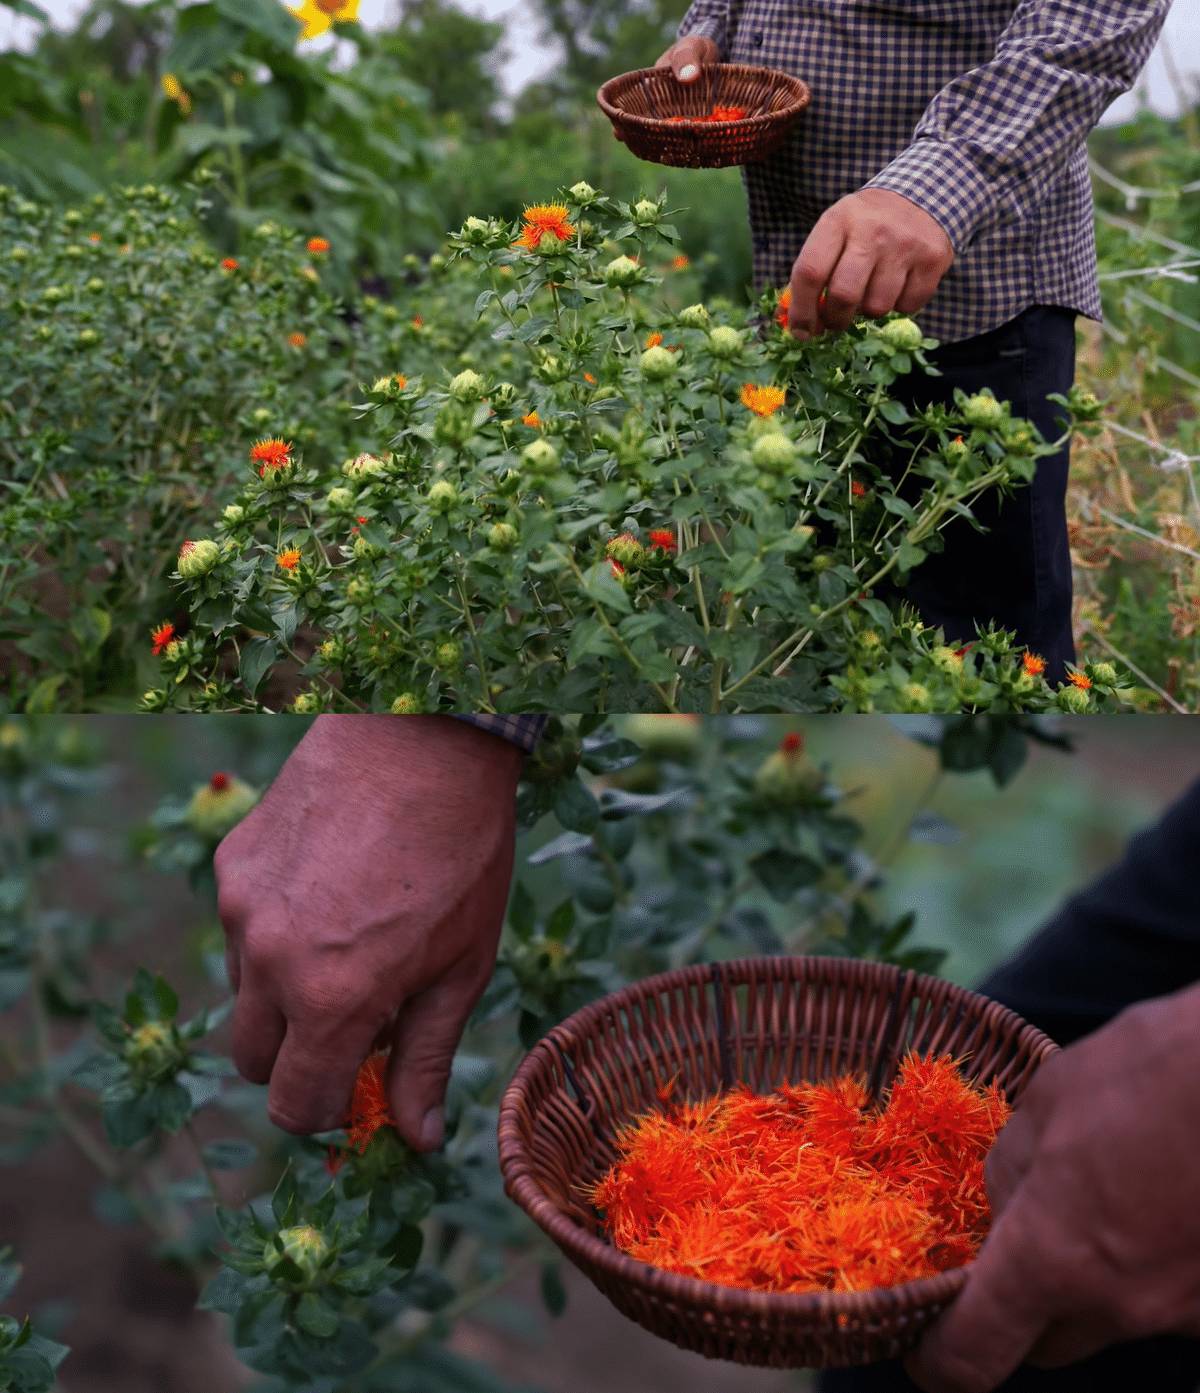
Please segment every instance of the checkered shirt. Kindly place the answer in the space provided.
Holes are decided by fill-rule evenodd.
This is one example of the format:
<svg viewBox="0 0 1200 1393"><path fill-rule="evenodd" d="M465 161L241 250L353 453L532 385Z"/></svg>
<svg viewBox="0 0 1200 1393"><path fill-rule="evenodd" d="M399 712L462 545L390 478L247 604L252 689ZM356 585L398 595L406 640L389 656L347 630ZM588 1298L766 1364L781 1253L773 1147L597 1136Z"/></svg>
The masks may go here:
<svg viewBox="0 0 1200 1393"><path fill-rule="evenodd" d="M535 748L544 730L548 717L535 715L469 715L457 717L479 728L514 743L528 753Z"/></svg>
<svg viewBox="0 0 1200 1393"><path fill-rule="evenodd" d="M951 239L957 259L918 318L926 333L948 343L995 328L1032 304L1059 305L1099 320L1101 307L1096 269L1092 198L1084 140L1113 98L1132 87L1162 28L1171 0L793 0L694 0L678 32L710 36L728 61L772 67L799 76L811 86L813 100L780 154L744 170L753 242L755 281L759 289L787 285L794 261L818 217L839 198L867 186L898 192L935 217Z"/></svg>

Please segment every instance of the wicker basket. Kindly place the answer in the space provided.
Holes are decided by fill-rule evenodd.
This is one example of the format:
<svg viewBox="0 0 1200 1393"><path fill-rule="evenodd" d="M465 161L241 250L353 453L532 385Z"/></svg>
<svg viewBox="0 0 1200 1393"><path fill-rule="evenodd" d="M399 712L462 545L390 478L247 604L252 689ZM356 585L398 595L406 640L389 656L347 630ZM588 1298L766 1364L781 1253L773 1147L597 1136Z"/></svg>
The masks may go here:
<svg viewBox="0 0 1200 1393"><path fill-rule="evenodd" d="M927 1325L960 1292L964 1268L896 1286L852 1293L765 1293L722 1286L661 1271L613 1247L585 1193L616 1159L611 1139L618 1125L659 1106L654 1082L678 1074L679 1096L696 1100L740 1081L763 1093L785 1081L818 1080L849 1070L865 1074L874 1097L887 1088L905 1051L952 1051L973 1079L998 1081L1013 1101L1057 1045L1000 1004L937 978L859 960L824 957L750 959L688 968L653 977L589 1005L552 1029L526 1056L503 1097L499 1122L500 1163L507 1192L624 1314L659 1336L706 1356L773 1367L838 1367L898 1356L913 1346Z"/></svg>
<svg viewBox="0 0 1200 1393"><path fill-rule="evenodd" d="M736 64L718 64L702 67L700 77L690 83L680 83L669 68L641 69L612 78L601 87L596 98L613 125L615 135L638 157L658 164L688 167L721 167L762 162L778 149L812 98L808 86L799 79L772 69ZM707 116L717 104L745 108L746 118L734 121L669 120L673 117L698 118Z"/></svg>

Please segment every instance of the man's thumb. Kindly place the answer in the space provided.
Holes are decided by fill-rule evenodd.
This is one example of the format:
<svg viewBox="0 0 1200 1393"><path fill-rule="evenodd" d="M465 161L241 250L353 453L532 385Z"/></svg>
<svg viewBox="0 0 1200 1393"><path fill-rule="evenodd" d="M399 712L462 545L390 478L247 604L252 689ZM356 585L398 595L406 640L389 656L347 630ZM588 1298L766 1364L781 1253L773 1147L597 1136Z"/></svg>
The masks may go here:
<svg viewBox="0 0 1200 1393"><path fill-rule="evenodd" d="M444 1138L444 1103L453 1057L479 993L471 981L447 979L403 1003L393 1028L388 1085L389 1100L398 1131L406 1142L419 1151L437 1150Z"/></svg>

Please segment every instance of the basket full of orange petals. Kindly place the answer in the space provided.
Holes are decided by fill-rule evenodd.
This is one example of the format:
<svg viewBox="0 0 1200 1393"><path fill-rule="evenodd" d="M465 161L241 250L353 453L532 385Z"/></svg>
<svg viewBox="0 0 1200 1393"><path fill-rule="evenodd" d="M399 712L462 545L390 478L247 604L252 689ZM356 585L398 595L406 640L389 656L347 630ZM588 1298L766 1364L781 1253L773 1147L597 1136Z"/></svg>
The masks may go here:
<svg viewBox="0 0 1200 1393"><path fill-rule="evenodd" d="M827 957L780 957L692 966L650 978L587 1006L551 1030L526 1056L503 1097L499 1123L500 1163L507 1192L623 1313L654 1333L706 1356L771 1367L839 1367L901 1356L957 1294L989 1223L983 1164L989 1147L1039 1065L1058 1048L1042 1033L996 1002L937 978L878 963Z"/></svg>
<svg viewBox="0 0 1200 1393"><path fill-rule="evenodd" d="M699 78L690 83L679 82L668 67L636 70L610 79L600 88L596 99L612 124L614 133L636 156L658 164L687 167L721 167L762 162L778 149L810 102L810 89L799 79L777 70L740 64L715 64L702 66Z"/></svg>

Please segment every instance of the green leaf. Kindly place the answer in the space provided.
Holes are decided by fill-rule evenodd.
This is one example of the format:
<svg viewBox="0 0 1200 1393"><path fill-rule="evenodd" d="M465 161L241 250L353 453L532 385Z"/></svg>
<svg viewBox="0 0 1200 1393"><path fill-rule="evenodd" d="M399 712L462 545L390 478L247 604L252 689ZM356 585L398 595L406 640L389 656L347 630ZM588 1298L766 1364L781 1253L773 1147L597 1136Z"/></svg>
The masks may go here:
<svg viewBox="0 0 1200 1393"><path fill-rule="evenodd" d="M540 1287L542 1299L548 1312L555 1318L561 1317L565 1312L567 1303L567 1293L562 1281L559 1264L555 1262L547 1262L542 1266Z"/></svg>
<svg viewBox="0 0 1200 1393"><path fill-rule="evenodd" d="M287 8L274 0L212 0L213 8L230 20L257 34L272 44L289 50L294 49L301 30L298 23Z"/></svg>
<svg viewBox="0 0 1200 1393"><path fill-rule="evenodd" d="M103 1110L103 1115L106 1133L111 1144L123 1148L131 1147L149 1135L154 1129L157 1119L156 1110L150 1094L140 1094L128 1099L106 1104Z"/></svg>
<svg viewBox="0 0 1200 1393"><path fill-rule="evenodd" d="M596 799L589 788L579 779L575 778L560 785L555 792L553 810L556 817L566 830L582 833L590 832L597 824L600 810Z"/></svg>
<svg viewBox="0 0 1200 1393"><path fill-rule="evenodd" d="M278 652L274 641L266 638L256 638L249 641L242 649L239 670L239 676L249 695L254 696L264 676L276 661Z"/></svg>
<svg viewBox="0 0 1200 1393"><path fill-rule="evenodd" d="M337 1312L316 1293L310 1291L303 1294L298 1302L295 1313L296 1324L306 1333L316 1338L325 1339L330 1337L337 1331L339 1322Z"/></svg>
<svg viewBox="0 0 1200 1393"><path fill-rule="evenodd" d="M152 1105L157 1124L169 1133L178 1132L189 1120L193 1111L192 1098L187 1089L177 1082L171 1081L156 1086L151 1092Z"/></svg>
<svg viewBox="0 0 1200 1393"><path fill-rule="evenodd" d="M814 859L778 848L773 848L758 855L749 862L750 867L771 896L778 901L786 903L800 890L816 883L823 873L822 866Z"/></svg>
<svg viewBox="0 0 1200 1393"><path fill-rule="evenodd" d="M49 714L58 708L57 696L59 689L67 680L65 673L56 673L45 677L38 681L26 699L24 709L28 714Z"/></svg>
<svg viewBox="0 0 1200 1393"><path fill-rule="evenodd" d="M154 978L153 987L153 995L160 1019L173 1021L178 1013L179 1003L178 996L170 985L160 974Z"/></svg>
<svg viewBox="0 0 1200 1393"><path fill-rule="evenodd" d="M295 1177L289 1163L282 1174L271 1197L271 1209L277 1223L282 1227L290 1224L295 1213L298 1197Z"/></svg>

